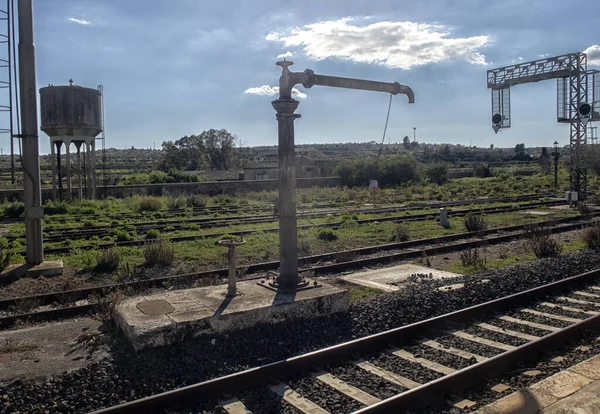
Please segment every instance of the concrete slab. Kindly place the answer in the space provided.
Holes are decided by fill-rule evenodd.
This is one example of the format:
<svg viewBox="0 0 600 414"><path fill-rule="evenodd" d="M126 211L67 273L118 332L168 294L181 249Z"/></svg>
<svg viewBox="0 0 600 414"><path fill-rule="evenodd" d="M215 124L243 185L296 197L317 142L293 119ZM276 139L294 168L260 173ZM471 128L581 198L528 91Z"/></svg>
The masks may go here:
<svg viewBox="0 0 600 414"><path fill-rule="evenodd" d="M552 414L595 414L600 413L600 354L538 382L527 388L521 389L475 412L478 414L498 414L502 413L523 414L533 414L537 413Z"/></svg>
<svg viewBox="0 0 600 414"><path fill-rule="evenodd" d="M375 288L388 292L399 291L400 285L408 281L409 277L414 274L423 274L430 275L434 279L454 278L463 275L411 264L403 264L398 266L386 267L386 268L353 273L349 275L342 276L341 279L349 283Z"/></svg>
<svg viewBox="0 0 600 414"><path fill-rule="evenodd" d="M547 211L541 211L531 210L529 211L523 211L522 214L540 216L546 216L551 215L554 213Z"/></svg>
<svg viewBox="0 0 600 414"><path fill-rule="evenodd" d="M12 279L24 276L31 277L40 277L38 276L51 277L61 275L64 268L63 260L56 260L54 261L45 261L38 265L32 266L25 264L16 264L7 266L0 274L0 280Z"/></svg>
<svg viewBox="0 0 600 414"><path fill-rule="evenodd" d="M40 326L0 332L0 384L11 381L16 378L38 379L60 374L66 371L77 369L90 362L95 362L108 355L106 351L100 343L104 334L101 328L101 322L88 318L78 318L66 321Z"/></svg>
<svg viewBox="0 0 600 414"><path fill-rule="evenodd" d="M260 286L254 281L237 282L238 294L234 297L226 297L227 285L222 285L182 290L126 299L117 305L115 316L116 322L126 337L136 350L152 347L168 345L190 338L250 327L259 323L275 323L290 319L304 319L334 313L347 311L349 304L349 291L323 283L319 287L300 291L293 293L280 293Z"/></svg>

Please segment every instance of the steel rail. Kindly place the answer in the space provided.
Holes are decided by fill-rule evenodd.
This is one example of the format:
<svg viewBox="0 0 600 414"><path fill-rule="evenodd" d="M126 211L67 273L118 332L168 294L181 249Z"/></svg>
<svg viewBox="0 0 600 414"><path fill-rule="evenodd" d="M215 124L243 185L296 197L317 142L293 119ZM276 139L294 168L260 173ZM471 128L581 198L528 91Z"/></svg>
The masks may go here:
<svg viewBox="0 0 600 414"><path fill-rule="evenodd" d="M314 266L303 268L300 272L311 272L315 274L325 274L360 268L376 264L385 264L425 256L431 256L465 249L508 242L521 238L523 233L508 234L486 239L479 239L463 242L383 255L371 258L366 258ZM203 277L217 276L224 277L228 274L228 267L209 271L170 276L147 280L60 292L17 298L7 299L0 301L0 309L4 310L21 302L31 302L36 303L40 306L55 302L59 302L66 298L73 300L84 299L94 294L105 296L120 289L140 289L158 287L163 287L165 282L169 283L187 277L192 277L196 279ZM84 315L95 309L98 303L78 305L27 313L8 315L0 317L0 330L8 329L20 321L38 322ZM420 241L409 241L340 252L307 257L299 259L302 265L307 258L313 261L323 260L324 256L334 258L336 254L341 254L363 250L368 254L403 244L407 245ZM274 261L239 267L253 273L278 269L279 261ZM562 232L580 228L589 224L583 223L567 224L561 227L547 229L552 233ZM430 243L442 239L449 241L458 237L468 235L472 237L477 236L474 232L446 236L436 239L423 239L419 242ZM263 275L242 278L239 280L255 280L264 278ZM522 228L526 226L511 226L511 228Z"/></svg>
<svg viewBox="0 0 600 414"><path fill-rule="evenodd" d="M392 343L398 346L436 331L443 331L450 325L480 319L483 315L496 313L523 305L546 295L553 294L591 282L600 278L600 270L595 270L545 285L439 316L302 355L162 393L95 411L93 414L116 414L161 413L167 409L196 403L224 394L235 394L249 388L268 384L274 380L289 377L309 371L315 366L335 364L346 361L361 353L385 348ZM399 412L399 410L437 401L448 391L455 392L481 379L483 375L497 375L517 363L538 357L541 349L546 350L558 345L587 329L600 327L600 314L527 344L455 373L383 401L357 412L382 413Z"/></svg>
<svg viewBox="0 0 600 414"><path fill-rule="evenodd" d="M249 216L248 215L220 218L195 218L183 220L155 221L120 225L122 226L105 226L90 228L77 228L61 230L46 230L45 242L63 241L66 237L80 239L95 236L99 237L109 235L113 229L124 229L128 226L135 226L137 232L146 232L152 229L161 230L168 226L181 230L192 224L199 224L201 229L227 226L259 224L276 222L277 218L271 214L267 215ZM561 200L551 200L524 204L517 206L512 205L489 207L482 207L474 211L483 213L493 213L519 211L537 207L561 205L565 202ZM428 212L404 216L398 216L374 218L355 220L357 224L365 224L377 221L393 221L397 220L408 221L424 220L436 216L438 212ZM404 208L386 207L382 208L357 211L358 213L377 214L415 210ZM297 219L325 217L331 214L344 213L344 211L336 211L310 212L299 214ZM337 222L335 223L325 223L300 226L298 228L321 227L335 228L343 223ZM473 211L463 209L448 212L449 217L461 217ZM268 228L261 231L276 232L279 228ZM10 240L18 238L18 236L5 236ZM213 237L213 235L202 234L201 237ZM228 232L215 235L231 234ZM194 236L179 236L183 237L196 237ZM249 230L243 233L254 232Z"/></svg>
<svg viewBox="0 0 600 414"><path fill-rule="evenodd" d="M87 245L58 247L48 247L44 250L48 254L57 254L68 253L76 249L84 250L109 248L116 246L144 246L153 240L139 239L135 240L110 243L91 244ZM210 233L206 233L198 235L180 236L174 236L166 239L176 243L181 242L199 240L211 237L217 237L227 235L245 235L260 231L267 233L278 232L278 227L258 230L233 231ZM424 213L419 215L382 217L358 220L354 221L358 224L365 224L377 222L393 221L402 222L426 220L431 218L435 218L436 213ZM476 211L490 214L493 213L502 213L526 210L535 206L528 205L516 207L495 207ZM342 222L334 223L309 224L296 226L298 229L323 228L339 229L345 224ZM449 213L449 217L462 217L473 211L464 210ZM259 221L243 223L241 224L257 224L262 223ZM15 251L15 253L22 253L22 251ZM562 202L556 202L558 205Z"/></svg>

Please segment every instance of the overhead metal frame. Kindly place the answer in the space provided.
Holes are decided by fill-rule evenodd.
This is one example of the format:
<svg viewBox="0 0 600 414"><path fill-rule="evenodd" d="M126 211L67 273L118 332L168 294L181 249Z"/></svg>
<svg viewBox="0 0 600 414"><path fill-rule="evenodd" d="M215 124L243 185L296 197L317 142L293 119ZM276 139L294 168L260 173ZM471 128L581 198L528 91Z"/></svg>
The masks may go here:
<svg viewBox="0 0 600 414"><path fill-rule="evenodd" d="M487 87L492 90L492 115L501 115L500 122L493 122L493 128L496 133L501 129L511 127L510 104L510 86L552 79L557 79L557 122L564 123L569 123L570 169L570 190L578 193L578 200L584 200L587 192L587 172L586 167L587 123L600 120L600 76L597 70L587 71L587 55L583 53L570 53L562 55L489 70L487 74ZM592 107L592 113L586 118L580 116L578 108L584 103L589 103Z"/></svg>

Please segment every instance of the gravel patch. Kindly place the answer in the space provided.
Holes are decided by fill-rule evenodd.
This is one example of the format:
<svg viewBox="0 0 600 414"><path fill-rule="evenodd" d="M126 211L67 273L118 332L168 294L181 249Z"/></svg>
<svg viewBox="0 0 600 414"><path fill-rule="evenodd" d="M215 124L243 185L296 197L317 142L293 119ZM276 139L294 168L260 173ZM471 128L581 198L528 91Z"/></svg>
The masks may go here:
<svg viewBox="0 0 600 414"><path fill-rule="evenodd" d="M452 347L466 351L482 356L487 357L493 357L505 351L498 349L485 345L481 344L462 338L457 337L453 335L443 335L445 336L436 337L435 340L441 344L450 347Z"/></svg>
<svg viewBox="0 0 600 414"><path fill-rule="evenodd" d="M535 315L527 312L517 311L507 312L506 316L511 316L515 318L546 325L561 328L569 326L571 323L543 316Z"/></svg>
<svg viewBox="0 0 600 414"><path fill-rule="evenodd" d="M486 323L496 326L500 328L537 336L542 337L551 333L550 331L540 329L526 325L506 321L499 319L494 319Z"/></svg>
<svg viewBox="0 0 600 414"><path fill-rule="evenodd" d="M248 391L236 396L252 413L276 414L282 413L285 414L303 414L303 413L268 389L262 387L258 389Z"/></svg>
<svg viewBox="0 0 600 414"><path fill-rule="evenodd" d="M366 392L373 396L383 400L391 397L407 390L400 386L390 382L380 377L351 364L347 364L339 367L327 369L330 373L349 384Z"/></svg>
<svg viewBox="0 0 600 414"><path fill-rule="evenodd" d="M465 332L486 339L517 347L530 342L527 340L523 339L502 333L496 332L489 330L477 326L473 326L463 330Z"/></svg>
<svg viewBox="0 0 600 414"><path fill-rule="evenodd" d="M400 358L392 354L385 353L370 359L370 361L374 364L389 371L422 384L429 382L441 377L443 375L417 364Z"/></svg>
<svg viewBox="0 0 600 414"><path fill-rule="evenodd" d="M328 385L312 377L306 377L286 382L290 387L303 396L331 413L350 413L364 407L364 405L353 399L339 392Z"/></svg>
<svg viewBox="0 0 600 414"><path fill-rule="evenodd" d="M468 359L435 349L429 347L425 345L416 344L411 346L405 346L402 348L411 353L416 357L424 358L440 364L457 370L465 368L478 361L469 359Z"/></svg>
<svg viewBox="0 0 600 414"><path fill-rule="evenodd" d="M531 309L550 314L568 317L577 319L582 320L586 319L592 315L585 315L587 314L566 310L559 307L552 307L541 305L532 306ZM563 305L571 307L571 306L565 304L561 304L557 303L557 305Z"/></svg>

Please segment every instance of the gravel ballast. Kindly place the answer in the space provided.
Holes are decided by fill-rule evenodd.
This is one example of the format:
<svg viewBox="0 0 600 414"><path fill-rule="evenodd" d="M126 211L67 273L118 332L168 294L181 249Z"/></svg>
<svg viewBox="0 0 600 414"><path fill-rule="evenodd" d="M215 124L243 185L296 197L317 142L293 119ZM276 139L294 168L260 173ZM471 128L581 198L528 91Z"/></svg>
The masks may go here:
<svg viewBox="0 0 600 414"><path fill-rule="evenodd" d="M435 289L440 283L436 281L424 281L413 284L403 291L375 296L352 304L349 313L305 321L272 325L262 325L249 329L215 337L199 338L166 348L158 348L135 354L119 338L113 342L111 359L91 364L77 371L42 380L17 380L0 386L0 412L58 412L81 413L154 394L267 363L443 314L588 271L600 267L600 255L589 250L556 258L532 262L498 270L488 271L455 279L455 283L465 283L465 288L443 294ZM390 369L420 382L438 378L437 373L428 373L420 367L409 370L406 362L393 357L388 363ZM560 321L547 319L515 311L512 316L553 326L565 326ZM462 344L467 341L447 336L436 341L467 350ZM488 357L500 352L477 345L471 351ZM483 277L489 279L487 283L478 282Z"/></svg>

